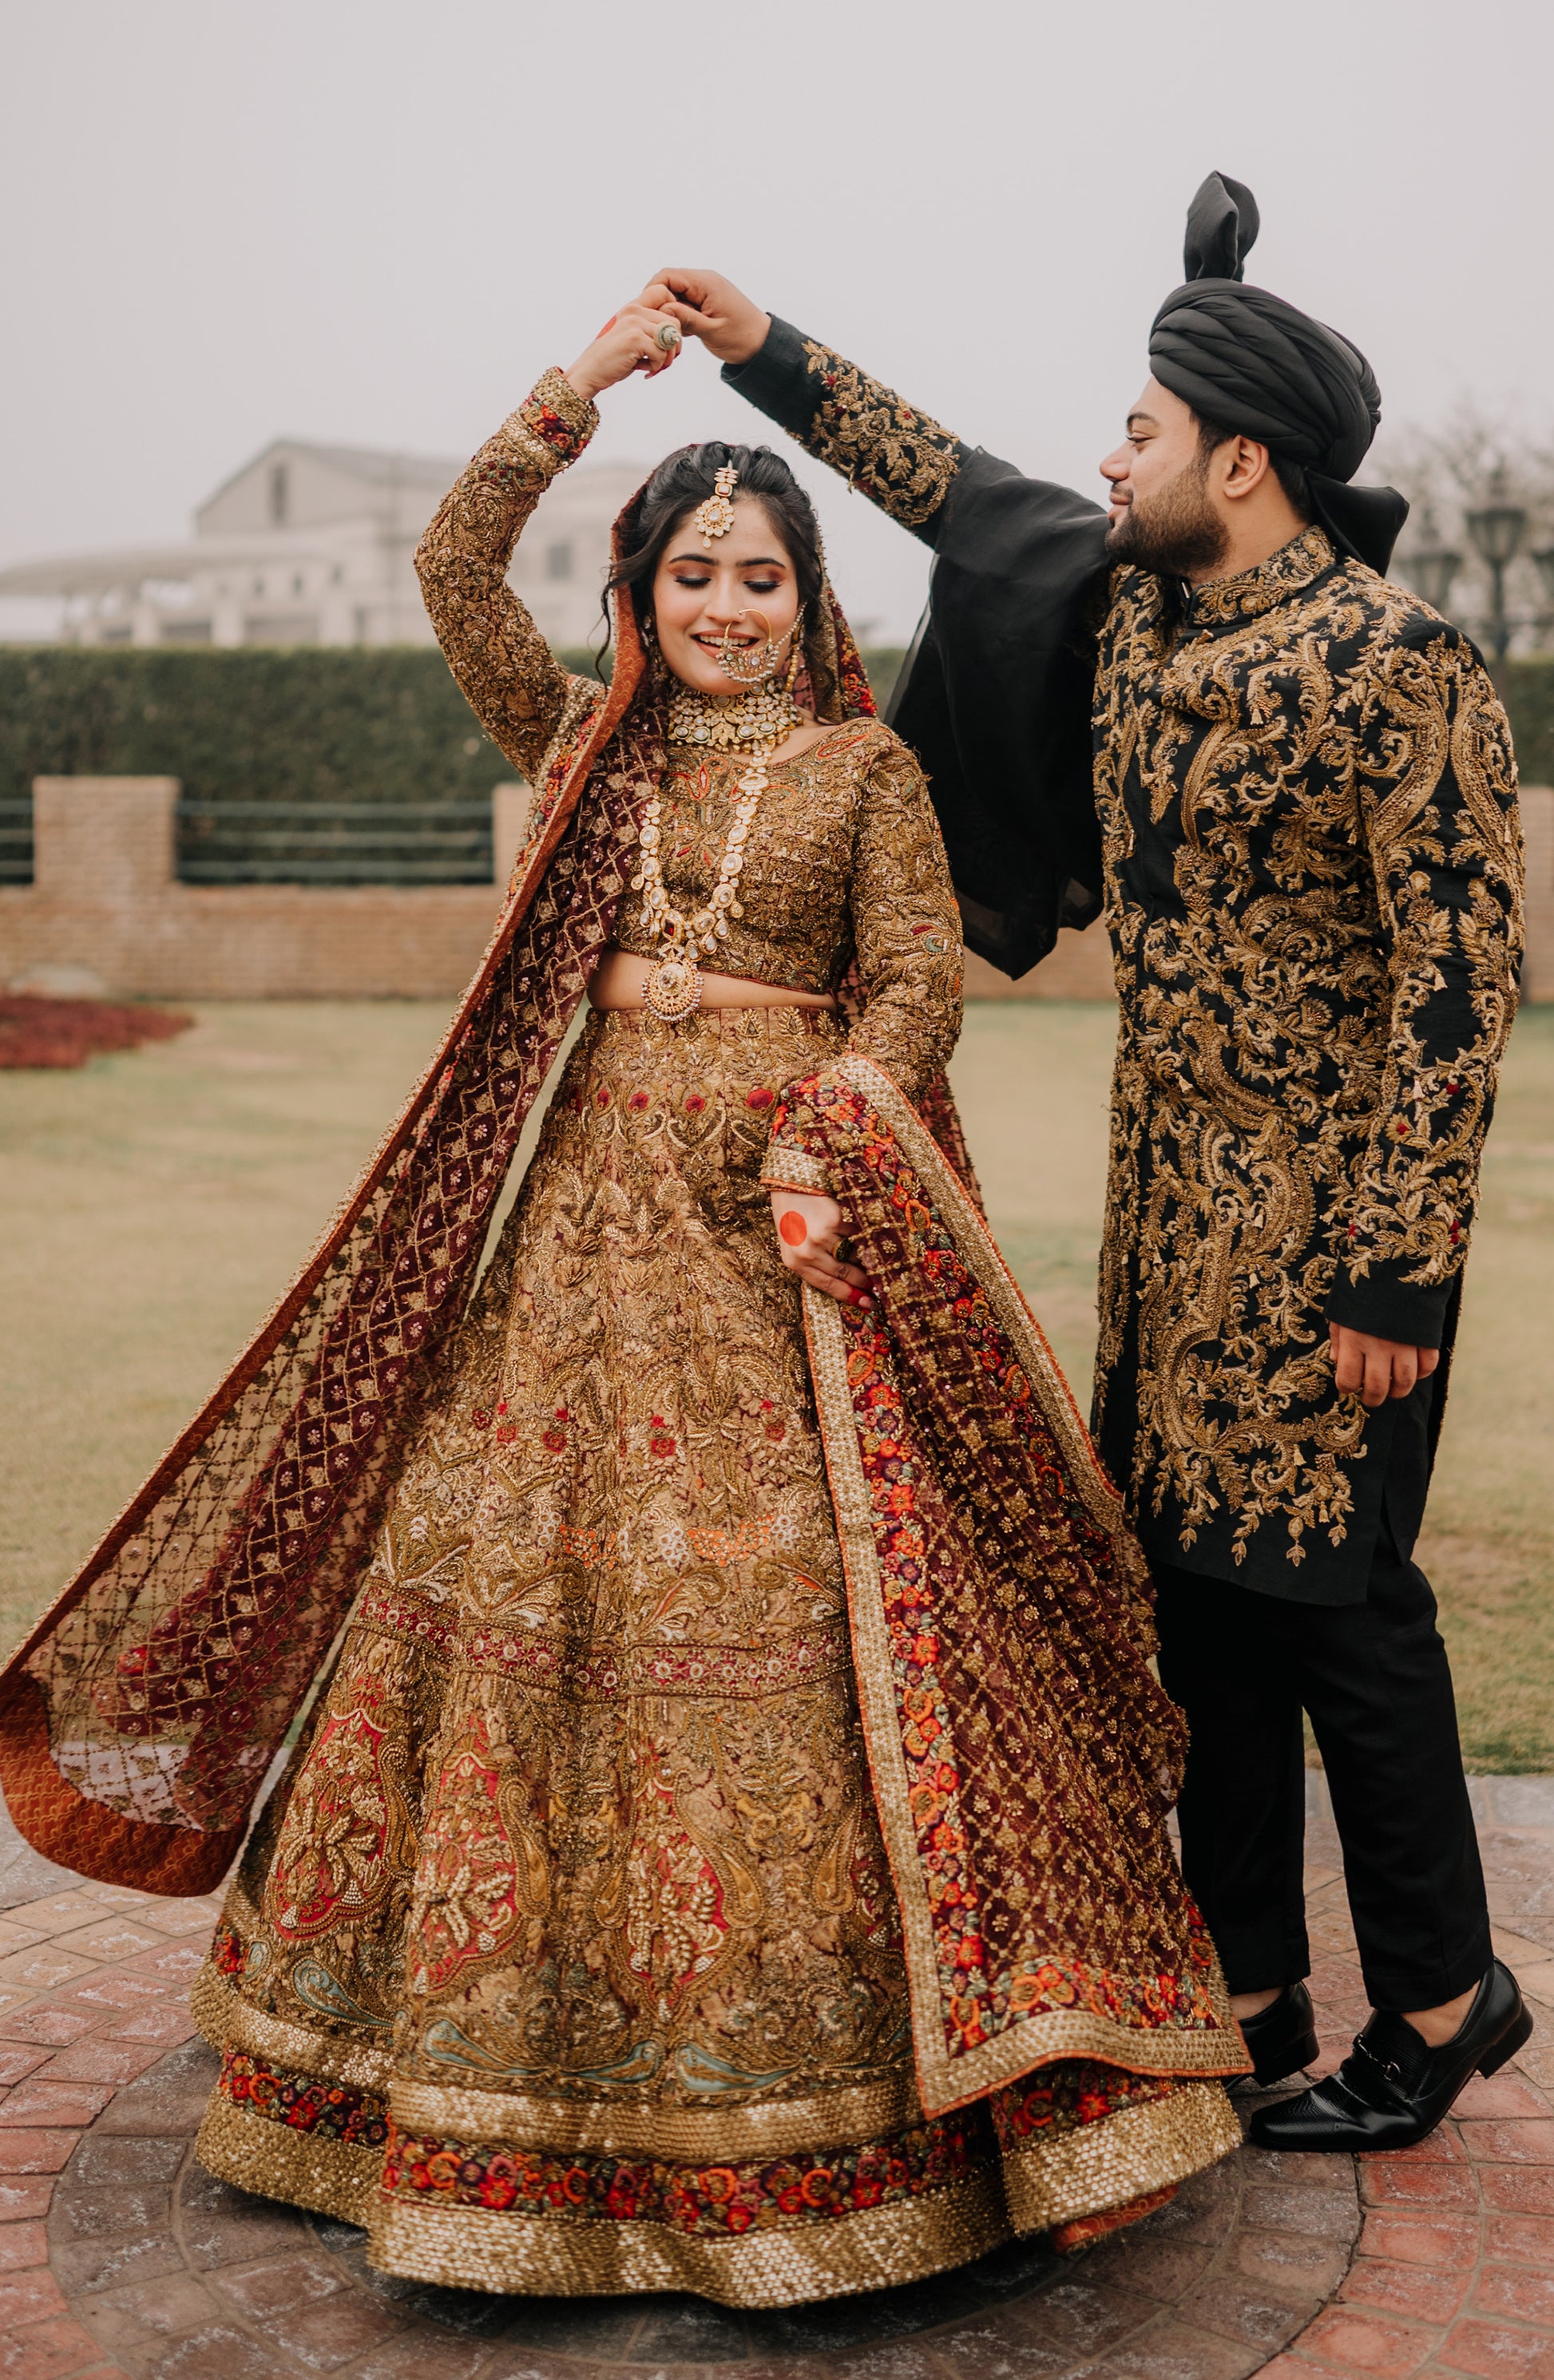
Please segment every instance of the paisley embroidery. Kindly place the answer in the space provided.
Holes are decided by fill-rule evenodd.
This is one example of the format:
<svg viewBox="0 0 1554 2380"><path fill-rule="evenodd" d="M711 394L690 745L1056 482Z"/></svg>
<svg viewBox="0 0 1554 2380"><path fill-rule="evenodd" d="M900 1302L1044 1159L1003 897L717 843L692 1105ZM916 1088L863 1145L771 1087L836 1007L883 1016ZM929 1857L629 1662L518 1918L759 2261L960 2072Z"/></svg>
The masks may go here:
<svg viewBox="0 0 1554 2380"><path fill-rule="evenodd" d="M470 1712L451 1747L442 1755L428 1798L409 1930L411 1990L436 1998L451 1989L467 1963L540 1950L551 1894L549 1865L542 1840L543 1815L534 1820L528 1805L532 1784L511 1748L501 1713L481 1707Z"/></svg>
<svg viewBox="0 0 1554 2380"><path fill-rule="evenodd" d="M289 1801L267 1887L267 1901L277 1933L292 1942L304 1942L344 1923L358 1924L370 1918L408 1876L416 1857L416 1832L407 1797L407 1746L402 1718L381 1664L370 1663L331 1687L322 1727Z"/></svg>
<svg viewBox="0 0 1554 2380"><path fill-rule="evenodd" d="M1491 684L1467 642L1402 589L1336 556L1314 527L1256 570L1196 591L1184 613L1165 601L1159 580L1128 568L1115 573L1097 683L1097 780L1122 1017L1115 1071L1096 1425L1152 1544L1166 1557L1212 1548L1209 1564L1290 1572L1343 1548L1354 1521L1367 1417L1333 1386L1326 1317L1335 1292L1375 1302L1337 1308L1386 1336L1411 1334L1411 1291L1442 1292L1462 1267L1471 1232L1482 1145L1512 1014L1521 929L1521 860L1509 734Z"/></svg>
<svg viewBox="0 0 1554 2380"><path fill-rule="evenodd" d="M806 443L892 516L910 528L922 522L938 509L955 473L962 448L960 440L832 351L810 340L803 346L808 371L825 391Z"/></svg>

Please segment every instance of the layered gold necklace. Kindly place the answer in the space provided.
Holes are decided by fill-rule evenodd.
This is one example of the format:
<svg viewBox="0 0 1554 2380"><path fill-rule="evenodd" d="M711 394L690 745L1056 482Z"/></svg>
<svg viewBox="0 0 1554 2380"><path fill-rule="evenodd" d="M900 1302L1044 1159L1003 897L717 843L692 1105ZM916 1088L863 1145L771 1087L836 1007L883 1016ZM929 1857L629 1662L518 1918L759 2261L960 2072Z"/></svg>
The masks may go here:
<svg viewBox="0 0 1554 2380"><path fill-rule="evenodd" d="M767 787L770 759L802 717L788 690L765 686L729 698L711 698L682 686L672 698L668 722L669 742L750 754L750 766L735 780L735 799L718 880L704 905L687 914L672 905L662 870L662 806L661 791L655 789L645 808L640 832L641 866L631 885L642 892L645 930L660 946L644 988L645 1004L664 1022L676 1023L695 1011L702 998L701 957L712 955L729 935L729 921L744 915L736 894L753 818Z"/></svg>

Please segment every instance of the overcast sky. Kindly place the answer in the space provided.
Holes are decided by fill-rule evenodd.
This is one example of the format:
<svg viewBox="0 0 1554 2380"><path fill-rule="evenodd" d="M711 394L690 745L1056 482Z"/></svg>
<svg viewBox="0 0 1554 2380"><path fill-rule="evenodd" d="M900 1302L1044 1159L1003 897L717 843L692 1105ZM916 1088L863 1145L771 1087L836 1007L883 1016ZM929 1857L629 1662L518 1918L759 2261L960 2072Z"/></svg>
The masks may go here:
<svg viewBox="0 0 1554 2380"><path fill-rule="evenodd" d="M1088 491L1141 380L1152 310L1179 277L1184 210L1203 172L1218 166L1254 187L1265 226L1248 274L1335 324L1368 353L1392 424L1431 424L1467 394L1554 425L1554 37L1548 0L6 0L0 43L0 561L185 533L193 505L276 434L467 455L552 363L567 363L612 308L668 260L717 264L768 305L855 357L969 439ZM596 455L648 461L691 436L750 434L755 421L695 346L659 382L610 393ZM818 472L833 571L850 612L897 636L911 626L927 573L915 542Z"/></svg>

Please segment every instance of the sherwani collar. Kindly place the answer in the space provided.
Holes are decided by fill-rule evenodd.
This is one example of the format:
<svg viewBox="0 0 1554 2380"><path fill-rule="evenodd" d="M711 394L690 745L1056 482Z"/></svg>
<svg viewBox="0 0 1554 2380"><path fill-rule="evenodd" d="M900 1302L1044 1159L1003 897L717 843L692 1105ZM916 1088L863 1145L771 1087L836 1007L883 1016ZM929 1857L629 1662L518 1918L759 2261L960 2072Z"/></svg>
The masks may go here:
<svg viewBox="0 0 1554 2380"><path fill-rule="evenodd" d="M1181 622L1182 634L1221 633L1269 612L1302 593L1336 563L1337 555L1329 538L1322 528L1312 523L1260 564L1244 572L1191 589Z"/></svg>

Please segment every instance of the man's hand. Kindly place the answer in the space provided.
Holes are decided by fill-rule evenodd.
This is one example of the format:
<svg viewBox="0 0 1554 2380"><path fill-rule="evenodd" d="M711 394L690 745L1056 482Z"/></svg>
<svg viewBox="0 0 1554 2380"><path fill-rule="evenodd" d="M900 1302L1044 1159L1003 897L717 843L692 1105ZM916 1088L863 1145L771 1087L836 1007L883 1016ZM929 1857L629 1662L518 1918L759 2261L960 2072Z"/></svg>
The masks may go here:
<svg viewBox="0 0 1554 2380"><path fill-rule="evenodd" d="M874 1303L867 1292L867 1277L857 1266L841 1261L838 1252L844 1218L840 1206L827 1196L774 1190L771 1195L782 1260L786 1268L798 1273L807 1284L844 1302L869 1308Z"/></svg>
<svg viewBox="0 0 1554 2380"><path fill-rule="evenodd" d="M1428 1378L1439 1366L1439 1350L1397 1342L1335 1323L1329 1324L1336 1385L1341 1390L1357 1395L1367 1409L1378 1409L1390 1398L1407 1397L1419 1378Z"/></svg>
<svg viewBox="0 0 1554 2380"><path fill-rule="evenodd" d="M681 327L700 338L720 362L737 365L747 362L761 349L771 329L771 318L724 277L712 272L672 267L662 271L650 286L663 285L673 296Z"/></svg>

